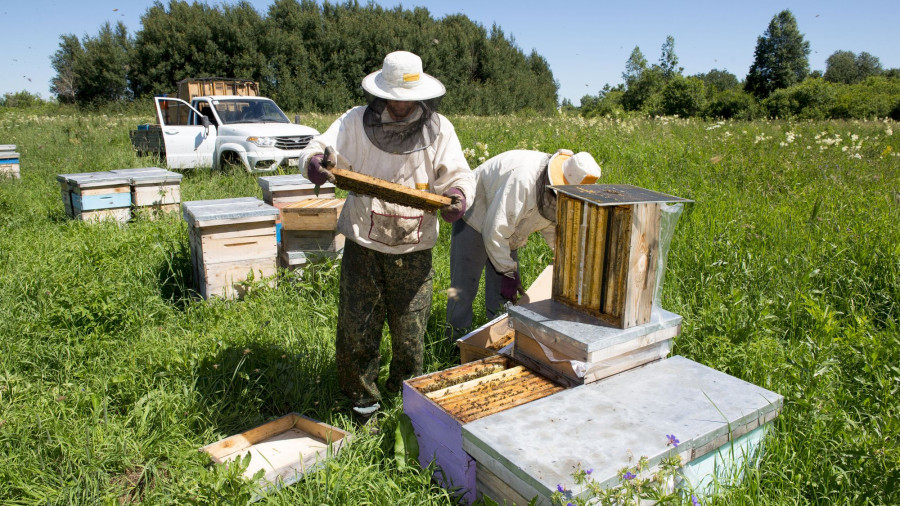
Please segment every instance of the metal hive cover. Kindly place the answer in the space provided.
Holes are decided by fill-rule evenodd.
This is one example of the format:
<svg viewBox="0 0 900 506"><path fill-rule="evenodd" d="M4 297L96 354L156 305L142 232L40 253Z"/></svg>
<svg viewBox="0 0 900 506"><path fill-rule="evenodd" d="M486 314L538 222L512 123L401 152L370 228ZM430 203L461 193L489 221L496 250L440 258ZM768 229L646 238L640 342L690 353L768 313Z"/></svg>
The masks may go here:
<svg viewBox="0 0 900 506"><path fill-rule="evenodd" d="M601 206L630 205L634 204L657 203L694 202L690 200L626 184L587 184L585 185L556 185L551 187L559 192L581 200Z"/></svg>

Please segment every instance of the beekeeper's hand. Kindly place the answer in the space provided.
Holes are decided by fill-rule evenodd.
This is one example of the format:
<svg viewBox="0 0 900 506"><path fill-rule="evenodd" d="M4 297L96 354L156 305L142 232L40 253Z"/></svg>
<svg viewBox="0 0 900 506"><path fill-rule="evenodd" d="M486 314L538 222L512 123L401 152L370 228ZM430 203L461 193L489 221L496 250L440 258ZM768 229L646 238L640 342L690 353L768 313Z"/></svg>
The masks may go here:
<svg viewBox="0 0 900 506"><path fill-rule="evenodd" d="M501 280L501 285L500 289L501 295L505 300L515 303L525 292L519 277L518 271L512 271L514 272L504 274Z"/></svg>
<svg viewBox="0 0 900 506"><path fill-rule="evenodd" d="M457 188L452 188L443 194L443 195L451 198L452 202L449 204L441 207L441 215L444 220L450 223L454 222L462 217L466 210L466 200L462 191Z"/></svg>

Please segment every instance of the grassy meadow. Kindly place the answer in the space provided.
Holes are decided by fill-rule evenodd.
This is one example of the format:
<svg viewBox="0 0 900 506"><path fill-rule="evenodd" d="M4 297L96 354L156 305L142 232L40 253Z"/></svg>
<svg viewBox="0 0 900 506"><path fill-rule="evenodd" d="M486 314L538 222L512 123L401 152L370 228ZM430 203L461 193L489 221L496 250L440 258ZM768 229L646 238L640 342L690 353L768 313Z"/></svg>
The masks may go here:
<svg viewBox="0 0 900 506"><path fill-rule="evenodd" d="M0 180L0 504L242 503L254 489L223 466L214 466L196 449L294 410L355 433L355 441L340 456L299 483L266 496L260 504L451 504L451 496L430 481L430 470L403 468L394 459L394 432L402 407L399 397L388 398L377 434L358 429L351 421L336 382L334 339L339 263L321 264L299 276L283 272L274 288L254 284L243 301L201 300L192 296L187 229L179 214L155 220L139 215L128 225L83 223L66 219L55 175L157 165L158 161L135 157L127 130L150 120L150 114L0 109L0 144L15 143L21 155L21 180ZM682 215L670 249L662 306L685 317L682 331L673 352L782 394L786 400L758 469L750 470L741 486L703 504L900 504L900 125L889 122L715 122L685 120L477 117L451 117L472 161L513 148L590 151L605 169L601 182L632 184L695 200ZM453 350L442 338L449 269L449 226L434 250L436 277L433 311L426 339L426 370L450 367ZM262 195L255 177L242 172L185 171L182 201ZM550 250L537 235L520 254L526 287L553 258ZM323 130L335 116L304 116L302 121ZM484 307L476 307L476 319L484 321Z"/></svg>

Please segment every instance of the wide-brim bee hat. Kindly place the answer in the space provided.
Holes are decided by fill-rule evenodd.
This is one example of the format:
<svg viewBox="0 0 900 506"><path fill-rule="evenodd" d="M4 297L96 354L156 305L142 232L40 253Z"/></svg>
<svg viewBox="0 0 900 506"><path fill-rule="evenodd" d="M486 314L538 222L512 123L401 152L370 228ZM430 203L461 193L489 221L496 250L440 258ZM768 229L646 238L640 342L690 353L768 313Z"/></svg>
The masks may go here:
<svg viewBox="0 0 900 506"><path fill-rule="evenodd" d="M601 175L601 169L590 153L582 152L575 154L571 151L561 149L552 156L549 162L548 169L548 173L551 185L565 185L592 184L598 180Z"/></svg>
<svg viewBox="0 0 900 506"><path fill-rule="evenodd" d="M423 72L422 60L418 55L405 51L390 52L385 58L382 69L372 73L365 77L362 82L363 89L374 96L388 100L403 101L420 101L436 98L444 95L446 91L444 85L437 79Z"/></svg>

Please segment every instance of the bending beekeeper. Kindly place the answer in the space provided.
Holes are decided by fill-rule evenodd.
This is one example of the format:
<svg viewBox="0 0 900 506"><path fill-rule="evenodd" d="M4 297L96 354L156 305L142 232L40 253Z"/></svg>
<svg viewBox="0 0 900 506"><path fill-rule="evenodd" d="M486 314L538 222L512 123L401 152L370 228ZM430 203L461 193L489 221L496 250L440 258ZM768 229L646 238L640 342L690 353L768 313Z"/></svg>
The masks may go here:
<svg viewBox="0 0 900 506"><path fill-rule="evenodd" d="M424 337L431 309L433 284L432 249L438 237L439 223L435 214L350 192L338 221L338 231L347 238L341 264L339 307L336 337L336 362L341 390L352 400L356 418L364 422L380 408L381 395L377 385L382 331L386 320L391 334L392 357L385 389L398 392L404 379L422 374ZM380 70L365 77L362 83L369 105L352 108L340 117L304 151L300 161L312 183L319 184L335 179L323 162L325 147L335 148L337 167L412 187L451 197L453 202L440 210L443 219L452 222L459 219L474 196L475 180L465 158L453 125L435 110L446 89L437 79L423 72L422 60L412 52L398 51L387 55Z"/></svg>
<svg viewBox="0 0 900 506"><path fill-rule="evenodd" d="M486 161L473 171L477 180L476 195L462 219L453 224L451 240L451 287L448 292L446 336L454 340L462 336L471 325L473 317L472 307L483 271L485 278L485 306L488 319L492 319L501 312L507 302L515 302L524 291L520 280L517 250L526 244L530 234L540 231L550 248L555 248L556 193L549 185L592 184L601 176L601 168L589 153L560 150L551 155L536 151L514 150L502 153Z"/></svg>

